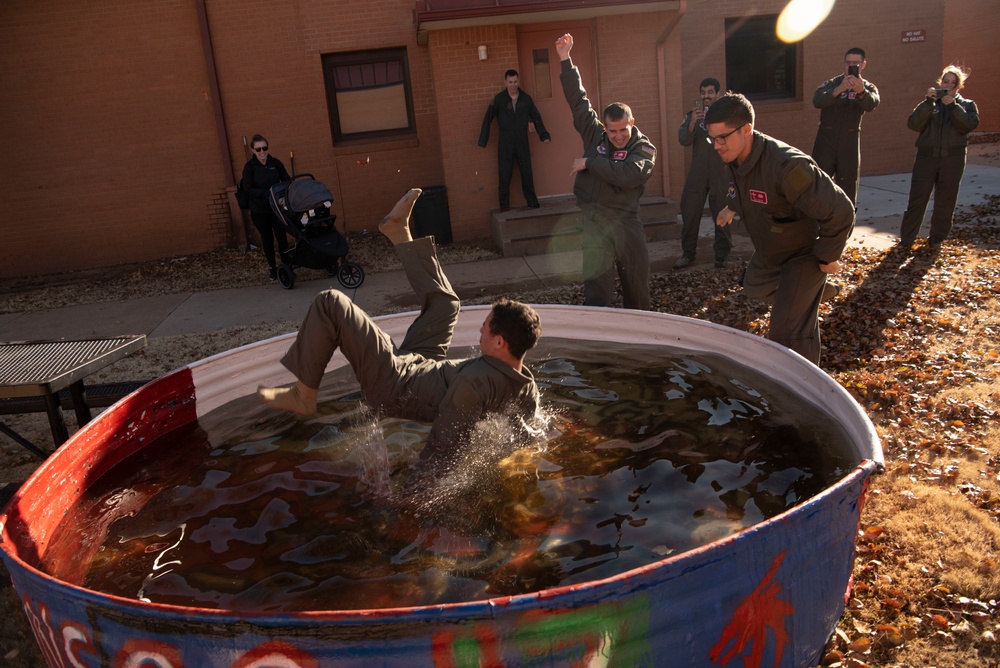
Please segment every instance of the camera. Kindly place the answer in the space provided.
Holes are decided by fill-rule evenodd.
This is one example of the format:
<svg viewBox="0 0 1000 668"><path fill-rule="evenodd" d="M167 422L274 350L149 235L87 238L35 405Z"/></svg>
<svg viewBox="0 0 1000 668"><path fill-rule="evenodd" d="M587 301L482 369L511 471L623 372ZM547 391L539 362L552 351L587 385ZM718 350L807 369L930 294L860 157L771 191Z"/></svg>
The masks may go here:
<svg viewBox="0 0 1000 668"><path fill-rule="evenodd" d="M949 89L943 88L935 88L937 99L941 99L950 93Z"/></svg>
<svg viewBox="0 0 1000 668"><path fill-rule="evenodd" d="M860 66L856 65L848 65L848 75L858 77L860 72Z"/></svg>

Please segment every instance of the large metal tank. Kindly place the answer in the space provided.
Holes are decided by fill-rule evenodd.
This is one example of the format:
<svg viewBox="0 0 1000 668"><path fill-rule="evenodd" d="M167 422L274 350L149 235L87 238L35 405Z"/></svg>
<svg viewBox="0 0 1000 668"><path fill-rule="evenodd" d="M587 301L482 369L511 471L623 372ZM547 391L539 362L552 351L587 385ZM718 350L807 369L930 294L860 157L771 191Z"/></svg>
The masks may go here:
<svg viewBox="0 0 1000 668"><path fill-rule="evenodd" d="M278 361L290 343L290 335L235 349L182 368L148 385L101 414L44 463L11 500L0 519L0 551L42 651L51 666L265 667L370 666L807 666L815 664L845 605L863 496L869 476L882 467L882 453L874 428L857 403L823 371L783 347L755 336L702 321L655 313L563 306L539 306L545 335L602 341L667 345L685 350L720 354L765 374L838 421L849 436L842 449L857 465L846 477L801 505L727 538L614 577L518 596L419 608L289 613L260 615L154 604L114 597L62 582L36 569L64 515L102 473L167 430L185 424L234 399L251 394L258 385L292 381ZM485 307L464 308L455 335L455 346L475 346ZM413 313L378 318L379 324L400 341ZM330 369L347 364L338 353Z"/></svg>

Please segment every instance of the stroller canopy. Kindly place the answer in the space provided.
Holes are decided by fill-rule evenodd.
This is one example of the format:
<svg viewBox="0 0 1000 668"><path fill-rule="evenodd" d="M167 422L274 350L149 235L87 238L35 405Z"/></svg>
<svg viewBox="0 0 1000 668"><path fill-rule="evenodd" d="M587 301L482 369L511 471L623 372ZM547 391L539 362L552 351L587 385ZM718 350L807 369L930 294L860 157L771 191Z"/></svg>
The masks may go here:
<svg viewBox="0 0 1000 668"><path fill-rule="evenodd" d="M286 207L295 212L304 212L317 208L334 199L330 190L323 184L312 179L296 179L289 184L286 194Z"/></svg>

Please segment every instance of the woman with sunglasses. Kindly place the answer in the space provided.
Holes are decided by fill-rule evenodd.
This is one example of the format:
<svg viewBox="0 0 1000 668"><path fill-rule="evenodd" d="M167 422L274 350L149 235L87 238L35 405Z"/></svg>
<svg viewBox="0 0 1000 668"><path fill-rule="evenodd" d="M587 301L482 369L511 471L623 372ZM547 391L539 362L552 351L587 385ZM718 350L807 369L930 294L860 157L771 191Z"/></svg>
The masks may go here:
<svg viewBox="0 0 1000 668"><path fill-rule="evenodd" d="M964 98L959 94L968 76L968 72L954 65L946 66L937 81L937 86L929 88L924 99L915 107L908 120L908 127L919 133L915 144L917 151L912 173L908 205L901 224L899 248L906 251L914 244L923 221L932 191L934 196L934 202L927 245L934 250L950 233L962 178L965 170L968 134L980 124L978 110L974 101Z"/></svg>
<svg viewBox="0 0 1000 668"><path fill-rule="evenodd" d="M274 281L277 277L277 268L274 241L277 237L279 253L284 254L287 249L287 238L285 229L272 210L269 201L269 190L274 184L290 180L289 175L281 161L269 154L269 148L267 140L259 134L254 134L250 145L254 153L244 167L242 177L242 186L250 195L249 207L251 218L261 237L263 254L269 266L269 278Z"/></svg>

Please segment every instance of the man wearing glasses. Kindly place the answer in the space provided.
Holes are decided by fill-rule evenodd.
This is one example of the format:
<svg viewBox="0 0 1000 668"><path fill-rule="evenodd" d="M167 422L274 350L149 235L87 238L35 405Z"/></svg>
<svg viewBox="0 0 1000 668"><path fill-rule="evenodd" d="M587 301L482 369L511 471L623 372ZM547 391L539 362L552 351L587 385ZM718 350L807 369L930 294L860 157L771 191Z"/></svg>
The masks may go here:
<svg viewBox="0 0 1000 668"><path fill-rule="evenodd" d="M880 102L879 94L875 85L861 77L861 72L866 66L865 51L860 48L852 48L846 52L844 59L844 73L826 81L819 86L813 95L813 105L820 110L820 120L812 155L819 166L830 175L856 206L859 181L860 157L860 126L864 113L874 110Z"/></svg>
<svg viewBox="0 0 1000 668"><path fill-rule="evenodd" d="M772 303L768 337L818 364L820 357L819 303L838 294L840 288L826 283L827 275L841 270L840 258L855 224L855 208L850 199L811 158L795 148L754 130L755 112L749 101L742 94L726 93L711 106L705 118L709 139L728 168L729 181L725 207L718 216L717 225L728 226L738 214L744 222L755 248L743 279L744 292L749 297Z"/></svg>

